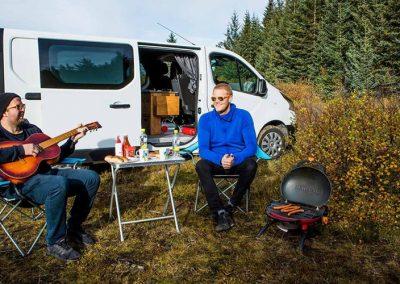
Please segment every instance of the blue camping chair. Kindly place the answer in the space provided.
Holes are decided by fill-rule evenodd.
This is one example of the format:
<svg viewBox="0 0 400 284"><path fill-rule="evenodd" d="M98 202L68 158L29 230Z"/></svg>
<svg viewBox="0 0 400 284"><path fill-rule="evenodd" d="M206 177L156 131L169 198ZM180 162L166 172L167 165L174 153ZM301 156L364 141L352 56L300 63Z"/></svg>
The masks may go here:
<svg viewBox="0 0 400 284"><path fill-rule="evenodd" d="M5 222L15 212L19 212L24 217L32 221L39 221L45 214L45 210L41 206L22 194L18 188L8 181L0 180L0 200L4 205L0 210L0 226L6 235L22 256L28 255L32 250L40 238L46 226L46 222L41 226L39 232L30 246L27 252L24 251L6 226ZM85 162L85 159L77 158L66 158L54 166L60 168L77 168Z"/></svg>
<svg viewBox="0 0 400 284"><path fill-rule="evenodd" d="M227 192L235 187L238 181L239 175L231 175L225 174L227 175L214 175L213 177L219 190L219 194L223 196L229 200L229 195L228 197ZM199 148L199 147L197 142L181 150L180 154L188 159L191 158L194 164L194 156L193 152ZM202 188L200 181L199 180L196 193L196 197L194 207L194 211L198 212L205 208L209 204L205 203L200 208L198 204L199 198L199 194ZM271 160L271 157L267 154L257 145L257 150L256 154L257 162L264 160ZM245 195L245 211L240 207L237 208L242 212L245 213L249 211L249 205L250 191L248 190Z"/></svg>

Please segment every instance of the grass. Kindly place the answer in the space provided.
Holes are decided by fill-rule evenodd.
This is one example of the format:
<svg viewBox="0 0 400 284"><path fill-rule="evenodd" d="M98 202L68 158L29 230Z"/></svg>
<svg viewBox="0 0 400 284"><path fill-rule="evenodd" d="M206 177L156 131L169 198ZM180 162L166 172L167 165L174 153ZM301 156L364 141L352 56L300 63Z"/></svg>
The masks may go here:
<svg viewBox="0 0 400 284"><path fill-rule="evenodd" d="M0 282L150 282L231 282L236 283L273 282L390 282L395 283L400 281L400 254L398 240L367 243L352 240L345 232L330 225L323 228L321 234L307 242L307 249L303 255L297 249L298 239L294 237L286 237L275 227L270 228L260 239L254 238L264 221L264 208L271 200L279 198L279 185L280 177L274 174L274 169L280 162L275 161L268 163L261 162L256 179L253 184L250 202L252 211L246 215L240 213L236 213L236 225L230 232L216 233L205 209L201 214L193 213L193 204L197 179L192 162L188 162L181 167L174 195L178 210L181 234L177 234L172 220L163 221L125 226L126 240L120 243L117 222L108 220L108 212L111 176L109 170L101 173L102 182L94 207L85 227L98 238L97 244L83 251L83 256L78 262L64 263L47 255L43 237L31 255L22 259L2 232L0 250ZM120 176L120 196L123 219L154 215L154 211L161 212L166 196L164 172L160 168L155 167L122 172ZM12 227L18 237L24 241L31 239L33 230L31 224L22 222L19 216Z"/></svg>

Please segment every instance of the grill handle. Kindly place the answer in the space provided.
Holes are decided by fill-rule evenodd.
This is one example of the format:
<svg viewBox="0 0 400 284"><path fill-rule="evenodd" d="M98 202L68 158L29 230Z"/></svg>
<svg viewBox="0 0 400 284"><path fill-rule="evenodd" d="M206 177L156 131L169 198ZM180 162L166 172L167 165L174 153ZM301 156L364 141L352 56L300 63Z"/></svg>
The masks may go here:
<svg viewBox="0 0 400 284"><path fill-rule="evenodd" d="M298 168L302 167L307 166L314 168L322 172L322 173L326 173L326 168L321 163L315 162L311 162L307 160L303 160L299 162L294 166L293 166L292 170Z"/></svg>

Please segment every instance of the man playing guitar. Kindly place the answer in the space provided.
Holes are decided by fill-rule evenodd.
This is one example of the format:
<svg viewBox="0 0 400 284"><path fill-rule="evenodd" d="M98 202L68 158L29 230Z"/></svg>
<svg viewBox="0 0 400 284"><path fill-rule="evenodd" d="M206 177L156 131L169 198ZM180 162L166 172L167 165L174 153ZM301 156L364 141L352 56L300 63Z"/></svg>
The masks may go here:
<svg viewBox="0 0 400 284"><path fill-rule="evenodd" d="M99 175L94 171L82 169L53 169L46 163L41 163L37 172L22 184L15 185L20 189L22 194L38 204L44 204L46 213L47 231L46 239L48 253L62 260L77 260L81 254L68 244L71 241L81 245L87 245L94 244L94 240L81 226L86 219L93 204L100 182ZM0 141L25 141L31 134L43 132L36 126L28 123L24 120L25 106L18 95L13 93L0 94L0 111L1 115L0 126ZM36 156L42 149L37 145L31 143L0 149L0 164L16 161L26 156ZM80 127L77 134L69 138L61 148L60 160L73 153L75 146L79 139L86 135L87 127ZM66 223L66 209L67 199L71 196L76 196L70 213L70 217Z"/></svg>

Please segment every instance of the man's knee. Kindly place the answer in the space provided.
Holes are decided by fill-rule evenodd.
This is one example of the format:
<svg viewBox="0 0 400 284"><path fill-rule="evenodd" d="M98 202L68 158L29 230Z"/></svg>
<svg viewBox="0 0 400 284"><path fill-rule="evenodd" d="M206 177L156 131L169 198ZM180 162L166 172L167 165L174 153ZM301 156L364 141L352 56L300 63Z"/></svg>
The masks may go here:
<svg viewBox="0 0 400 284"><path fill-rule="evenodd" d="M50 195L53 197L59 196L63 196L66 197L67 195L68 183L67 178L66 178L62 176L53 176L51 180L51 187L49 191L49 195Z"/></svg>
<svg viewBox="0 0 400 284"><path fill-rule="evenodd" d="M198 174L206 172L209 172L210 168L210 166L208 162L206 160L203 159L199 160L196 164L196 171Z"/></svg>
<svg viewBox="0 0 400 284"><path fill-rule="evenodd" d="M95 171L91 170L82 169L78 171L80 171L84 177L84 181L86 185L87 189L91 191L91 195L94 195L97 191L99 187L100 183L100 177Z"/></svg>
<svg viewBox="0 0 400 284"><path fill-rule="evenodd" d="M85 170L88 182L97 187L100 185L100 176L95 171L91 170Z"/></svg>
<svg viewBox="0 0 400 284"><path fill-rule="evenodd" d="M257 163L254 159L250 158L248 159L246 159L243 163L243 170L247 173L249 174L254 173L257 171L258 164Z"/></svg>

